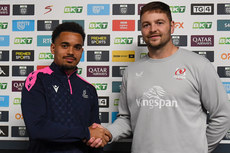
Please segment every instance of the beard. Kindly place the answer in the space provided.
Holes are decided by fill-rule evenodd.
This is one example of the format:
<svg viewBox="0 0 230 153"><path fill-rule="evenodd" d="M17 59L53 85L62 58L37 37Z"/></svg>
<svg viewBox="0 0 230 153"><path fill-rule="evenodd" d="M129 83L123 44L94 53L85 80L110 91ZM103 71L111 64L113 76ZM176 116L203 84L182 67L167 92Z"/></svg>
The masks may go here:
<svg viewBox="0 0 230 153"><path fill-rule="evenodd" d="M73 70L77 68L77 66L66 65L64 64L60 66L61 69L65 71L68 70Z"/></svg>

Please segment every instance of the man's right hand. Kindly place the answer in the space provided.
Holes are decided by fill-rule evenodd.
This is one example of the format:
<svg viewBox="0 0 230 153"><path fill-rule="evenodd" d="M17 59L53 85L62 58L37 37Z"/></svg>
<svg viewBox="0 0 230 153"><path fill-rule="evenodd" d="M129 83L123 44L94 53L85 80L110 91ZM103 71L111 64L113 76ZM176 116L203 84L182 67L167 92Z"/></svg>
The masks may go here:
<svg viewBox="0 0 230 153"><path fill-rule="evenodd" d="M87 143L88 146L96 148L103 147L105 146L112 137L111 133L105 128L99 124L93 123L95 124L93 124L89 127L90 135L90 139Z"/></svg>

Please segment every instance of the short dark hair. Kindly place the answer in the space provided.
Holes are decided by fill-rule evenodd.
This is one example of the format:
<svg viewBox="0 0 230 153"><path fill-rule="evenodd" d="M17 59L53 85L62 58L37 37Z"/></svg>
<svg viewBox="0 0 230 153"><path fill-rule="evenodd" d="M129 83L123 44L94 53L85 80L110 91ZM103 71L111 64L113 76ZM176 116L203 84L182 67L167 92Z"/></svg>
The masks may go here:
<svg viewBox="0 0 230 153"><path fill-rule="evenodd" d="M162 2L158 1L156 1L148 3L142 7L140 14L140 20L142 16L145 12L150 11L157 11L162 12L166 14L170 22L172 21L172 17L171 12L169 5L166 4Z"/></svg>
<svg viewBox="0 0 230 153"><path fill-rule="evenodd" d="M54 43L56 38L60 35L61 32L71 32L78 33L82 36L83 40L84 43L85 37L85 33L82 27L82 25L81 27L78 23L72 22L65 22L63 23L58 25L54 30L52 34L52 43Z"/></svg>

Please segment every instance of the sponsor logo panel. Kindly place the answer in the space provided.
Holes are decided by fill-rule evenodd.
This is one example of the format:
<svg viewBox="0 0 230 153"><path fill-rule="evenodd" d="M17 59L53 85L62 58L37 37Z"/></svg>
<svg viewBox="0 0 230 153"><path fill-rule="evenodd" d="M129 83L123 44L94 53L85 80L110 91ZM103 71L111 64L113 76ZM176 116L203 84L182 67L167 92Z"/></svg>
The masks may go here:
<svg viewBox="0 0 230 153"><path fill-rule="evenodd" d="M0 22L0 29L7 29L8 27L8 22Z"/></svg>
<svg viewBox="0 0 230 153"><path fill-rule="evenodd" d="M12 81L12 92L21 92L24 85L24 81Z"/></svg>
<svg viewBox="0 0 230 153"><path fill-rule="evenodd" d="M15 105L20 105L21 103L21 98L14 98L13 103Z"/></svg>
<svg viewBox="0 0 230 153"><path fill-rule="evenodd" d="M175 46L187 46L187 35L172 35L171 38L172 36L172 41Z"/></svg>
<svg viewBox="0 0 230 153"><path fill-rule="evenodd" d="M54 59L54 55L52 53L48 52L49 53L41 52L43 53L39 53L39 60L49 60Z"/></svg>
<svg viewBox="0 0 230 153"><path fill-rule="evenodd" d="M109 60L109 51L87 51L87 61L102 62L108 62Z"/></svg>
<svg viewBox="0 0 230 153"><path fill-rule="evenodd" d="M34 66L12 66L12 76L27 76L32 72L34 71Z"/></svg>
<svg viewBox="0 0 230 153"><path fill-rule="evenodd" d="M32 44L33 40L33 38L31 37L15 37L14 42L14 44Z"/></svg>
<svg viewBox="0 0 230 153"><path fill-rule="evenodd" d="M135 31L135 20L113 20L112 23L112 31Z"/></svg>
<svg viewBox="0 0 230 153"><path fill-rule="evenodd" d="M10 39L9 35L0 35L0 46L9 46L10 43Z"/></svg>
<svg viewBox="0 0 230 153"><path fill-rule="evenodd" d="M220 15L230 15L230 3L225 3L227 4L217 4L217 14Z"/></svg>
<svg viewBox="0 0 230 153"><path fill-rule="evenodd" d="M87 35L87 45L90 46L110 46L110 35Z"/></svg>
<svg viewBox="0 0 230 153"><path fill-rule="evenodd" d="M110 13L110 5L108 4L88 4L87 7L87 15L109 15Z"/></svg>
<svg viewBox="0 0 230 153"><path fill-rule="evenodd" d="M2 82L0 82L0 90L6 90L8 85L8 83Z"/></svg>
<svg viewBox="0 0 230 153"><path fill-rule="evenodd" d="M115 93L120 93L122 82L120 81L113 81L112 84L112 92Z"/></svg>
<svg viewBox="0 0 230 153"><path fill-rule="evenodd" d="M13 28L11 29L14 31L34 31L34 29L35 25L34 20L13 20L12 23Z"/></svg>
<svg viewBox="0 0 230 153"><path fill-rule="evenodd" d="M0 107L9 107L9 96L1 95L0 96Z"/></svg>
<svg viewBox="0 0 230 153"><path fill-rule="evenodd" d="M117 118L118 112L112 112L112 124Z"/></svg>
<svg viewBox="0 0 230 153"><path fill-rule="evenodd" d="M0 50L0 61L9 61L9 51L7 50Z"/></svg>
<svg viewBox="0 0 230 153"><path fill-rule="evenodd" d="M0 66L0 77L8 77L9 75L9 66L1 65Z"/></svg>
<svg viewBox="0 0 230 153"><path fill-rule="evenodd" d="M127 66L112 66L112 77L122 77L124 73L125 69Z"/></svg>
<svg viewBox="0 0 230 153"><path fill-rule="evenodd" d="M191 15L214 15L214 4L191 4Z"/></svg>
<svg viewBox="0 0 230 153"><path fill-rule="evenodd" d="M107 90L107 88L108 84L106 83L92 83L92 84L96 89L97 90Z"/></svg>
<svg viewBox="0 0 230 153"><path fill-rule="evenodd" d="M133 37L116 37L114 40L114 44L132 44L133 42Z"/></svg>
<svg viewBox="0 0 230 153"><path fill-rule="evenodd" d="M219 76L219 77L224 78L230 78L230 67L228 66L218 66L217 68L217 72Z"/></svg>
<svg viewBox="0 0 230 153"><path fill-rule="evenodd" d="M64 9L64 13L82 13L83 9L83 6L66 6Z"/></svg>
<svg viewBox="0 0 230 153"><path fill-rule="evenodd" d="M135 60L135 51L112 51L112 61L115 62L134 62Z"/></svg>
<svg viewBox="0 0 230 153"><path fill-rule="evenodd" d="M135 4L113 4L113 15L135 15Z"/></svg>
<svg viewBox="0 0 230 153"><path fill-rule="evenodd" d="M109 66L87 66L87 77L109 77Z"/></svg>
<svg viewBox="0 0 230 153"><path fill-rule="evenodd" d="M13 5L13 15L34 15L34 5L22 4L24 5Z"/></svg>
<svg viewBox="0 0 230 153"><path fill-rule="evenodd" d="M98 103L99 107L105 108L109 108L109 97L106 97L102 96L104 97L100 96L98 98Z"/></svg>
<svg viewBox="0 0 230 153"><path fill-rule="evenodd" d="M103 123L109 123L109 112L99 112L99 118L102 124Z"/></svg>
<svg viewBox="0 0 230 153"><path fill-rule="evenodd" d="M230 82L222 82L226 91L226 93L230 94Z"/></svg>
<svg viewBox="0 0 230 153"><path fill-rule="evenodd" d="M214 62L214 51L192 51L194 52L205 57L206 58L211 62Z"/></svg>
<svg viewBox="0 0 230 153"><path fill-rule="evenodd" d="M0 5L0 16L6 16L10 15L10 5Z"/></svg>
<svg viewBox="0 0 230 153"><path fill-rule="evenodd" d="M53 31L58 24L59 26L59 20L38 20L37 23L37 31Z"/></svg>
<svg viewBox="0 0 230 153"><path fill-rule="evenodd" d="M90 22L89 25L89 29L107 29L108 27L108 22Z"/></svg>
<svg viewBox="0 0 230 153"><path fill-rule="evenodd" d="M34 50L26 50L28 51L22 50L13 50L12 53L12 61L34 61Z"/></svg>
<svg viewBox="0 0 230 153"><path fill-rule="evenodd" d="M191 46L198 47L198 46L203 47L214 46L214 35L192 35L191 38Z"/></svg>
<svg viewBox="0 0 230 153"><path fill-rule="evenodd" d="M186 6L170 6L171 13L185 13L186 9Z"/></svg>
<svg viewBox="0 0 230 153"><path fill-rule="evenodd" d="M50 46L52 42L51 37L51 35L38 35L37 38L37 46Z"/></svg>
<svg viewBox="0 0 230 153"><path fill-rule="evenodd" d="M9 112L7 111L0 111L0 122L8 122L9 120Z"/></svg>
<svg viewBox="0 0 230 153"><path fill-rule="evenodd" d="M230 31L230 20L217 20L217 31Z"/></svg>
<svg viewBox="0 0 230 153"><path fill-rule="evenodd" d="M222 45L226 45L224 44L229 45L230 43L230 37L220 37L219 40L219 44Z"/></svg>
<svg viewBox="0 0 230 153"><path fill-rule="evenodd" d="M0 126L0 137L8 137L8 126Z"/></svg>
<svg viewBox="0 0 230 153"><path fill-rule="evenodd" d="M211 29L212 27L212 22L193 22L193 29Z"/></svg>
<svg viewBox="0 0 230 153"><path fill-rule="evenodd" d="M138 46L147 46L144 40L142 35L138 35Z"/></svg>
<svg viewBox="0 0 230 153"><path fill-rule="evenodd" d="M28 132L27 134L26 127L24 126L12 126L12 130L11 128L12 133L12 137L28 137Z"/></svg>

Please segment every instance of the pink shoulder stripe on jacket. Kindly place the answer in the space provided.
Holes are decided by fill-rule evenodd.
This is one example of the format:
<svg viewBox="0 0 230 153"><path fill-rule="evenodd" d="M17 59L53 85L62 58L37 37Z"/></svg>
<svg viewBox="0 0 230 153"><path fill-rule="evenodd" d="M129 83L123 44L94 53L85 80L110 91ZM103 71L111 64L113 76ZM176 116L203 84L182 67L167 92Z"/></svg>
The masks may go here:
<svg viewBox="0 0 230 153"><path fill-rule="evenodd" d="M45 68L40 70L38 70L33 72L29 74L26 80L25 85L26 89L29 91L30 91L36 82L37 78L37 74L39 73L50 74L48 75L52 74L53 71L48 67Z"/></svg>

